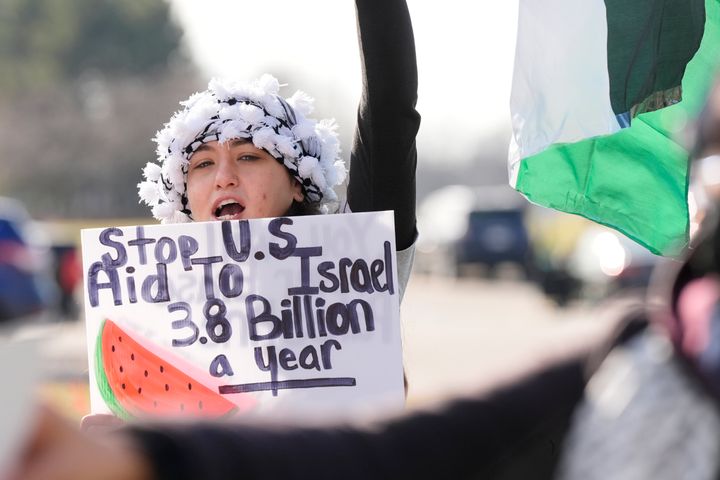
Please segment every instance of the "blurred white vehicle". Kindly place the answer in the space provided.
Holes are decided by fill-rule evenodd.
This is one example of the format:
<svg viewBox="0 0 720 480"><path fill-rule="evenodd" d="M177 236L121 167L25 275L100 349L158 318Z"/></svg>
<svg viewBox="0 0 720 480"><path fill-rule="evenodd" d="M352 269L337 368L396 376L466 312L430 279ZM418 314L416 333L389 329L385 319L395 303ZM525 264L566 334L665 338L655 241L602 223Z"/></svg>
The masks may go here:
<svg viewBox="0 0 720 480"><path fill-rule="evenodd" d="M652 273L662 257L656 256L640 245L618 232L597 224L591 224L581 235L568 260L568 270L569 274L580 281L582 292L585 296L598 297L619 293L628 293L632 292L643 293L647 287Z"/></svg>

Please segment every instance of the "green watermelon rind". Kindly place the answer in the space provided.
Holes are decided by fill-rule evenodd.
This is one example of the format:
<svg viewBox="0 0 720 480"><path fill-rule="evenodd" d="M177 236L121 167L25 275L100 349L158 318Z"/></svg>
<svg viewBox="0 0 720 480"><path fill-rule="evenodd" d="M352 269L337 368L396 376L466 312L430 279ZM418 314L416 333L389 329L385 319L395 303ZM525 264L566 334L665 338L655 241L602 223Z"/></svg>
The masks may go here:
<svg viewBox="0 0 720 480"><path fill-rule="evenodd" d="M132 419L133 417L119 402L110 385L104 368L104 364L102 346L102 342L106 320L102 321L96 341L95 356L95 372L97 385L101 395L106 404L116 416L124 420Z"/></svg>

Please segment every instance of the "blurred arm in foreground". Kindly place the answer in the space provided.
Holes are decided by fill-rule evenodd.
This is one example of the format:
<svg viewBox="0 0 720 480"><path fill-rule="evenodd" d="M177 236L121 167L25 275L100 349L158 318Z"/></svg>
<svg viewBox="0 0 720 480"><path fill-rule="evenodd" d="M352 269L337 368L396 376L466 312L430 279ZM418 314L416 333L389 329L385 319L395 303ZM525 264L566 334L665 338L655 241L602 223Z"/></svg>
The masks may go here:
<svg viewBox="0 0 720 480"><path fill-rule="evenodd" d="M37 416L32 436L16 466L9 474L0 473L0 478L13 480L152 480L151 467L145 454L140 452L129 437L122 435L108 435L96 438L81 432L51 409L41 408Z"/></svg>
<svg viewBox="0 0 720 480"><path fill-rule="evenodd" d="M312 478L376 479L463 478L488 477L519 465L532 465L536 478L549 478L557 459L557 449L568 426L571 413L582 397L592 352L586 352L545 366L513 382L476 397L456 401L436 413L420 413L391 420L373 429L342 427L327 428L265 427L235 424L139 425L96 437L81 433L48 410L43 410L32 438L12 480L98 479L161 480L246 478L251 479L289 479Z"/></svg>

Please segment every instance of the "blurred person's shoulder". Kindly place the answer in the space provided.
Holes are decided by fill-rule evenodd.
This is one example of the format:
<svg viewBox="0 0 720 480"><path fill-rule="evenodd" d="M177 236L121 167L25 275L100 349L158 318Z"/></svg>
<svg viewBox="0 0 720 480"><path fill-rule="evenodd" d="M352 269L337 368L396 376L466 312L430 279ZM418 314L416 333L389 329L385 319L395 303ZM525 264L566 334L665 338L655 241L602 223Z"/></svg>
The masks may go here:
<svg viewBox="0 0 720 480"><path fill-rule="evenodd" d="M720 415L713 400L686 369L668 338L656 329L649 326L646 313L636 312L622 321L605 355L588 383L583 400L574 414L571 427L562 454L558 479L641 478L668 479L681 478L712 478L720 463L715 453L720 447Z"/></svg>

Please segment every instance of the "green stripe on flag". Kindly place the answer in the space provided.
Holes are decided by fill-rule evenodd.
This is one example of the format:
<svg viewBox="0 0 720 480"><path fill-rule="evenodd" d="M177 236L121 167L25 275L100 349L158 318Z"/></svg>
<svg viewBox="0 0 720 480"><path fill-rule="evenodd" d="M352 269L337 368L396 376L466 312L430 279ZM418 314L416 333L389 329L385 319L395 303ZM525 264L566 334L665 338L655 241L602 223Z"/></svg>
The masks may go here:
<svg viewBox="0 0 720 480"><path fill-rule="evenodd" d="M676 256L688 241L688 216L687 199L688 177L688 152L675 140L682 132L688 121L698 114L703 105L720 63L720 0L705 0L706 18L704 33L701 44L696 54L688 64L682 81L683 99L680 103L657 111L641 114L633 120L632 126L612 135L597 137L570 144L556 144L538 154L523 159L519 169L516 188L535 203L582 216L617 229L655 253Z"/></svg>

